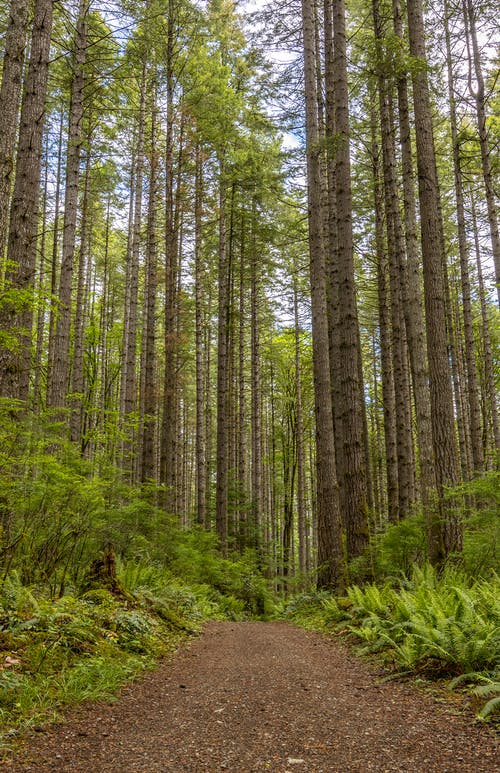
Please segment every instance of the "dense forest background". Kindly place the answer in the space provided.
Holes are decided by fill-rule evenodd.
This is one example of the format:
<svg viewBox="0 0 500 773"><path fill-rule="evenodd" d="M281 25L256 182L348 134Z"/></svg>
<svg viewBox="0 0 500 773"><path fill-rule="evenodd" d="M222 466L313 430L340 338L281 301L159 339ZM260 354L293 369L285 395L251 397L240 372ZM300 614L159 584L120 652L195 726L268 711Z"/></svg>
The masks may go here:
<svg viewBox="0 0 500 773"><path fill-rule="evenodd" d="M487 0L382 0L271 1L264 3L202 0L11 0L0 7L0 571L0 729L48 718L60 704L108 694L210 618L285 615L305 625L351 632L370 651L388 651L388 667L474 683L483 718L500 707L499 470L500 242L498 222L500 115L497 7Z"/></svg>
<svg viewBox="0 0 500 773"><path fill-rule="evenodd" d="M0 556L3 580L15 569L25 582L48 583L54 592L79 582L96 554L110 542L122 560L168 563L176 530L212 531L223 556L247 556L279 590L297 590L317 581L320 587L342 589L345 585L428 560L439 569L450 557L473 573L498 567L498 393L500 245L497 206L500 128L495 7L487 2L431 2L424 13L419 2L384 2L269 3L255 12L231 1L148 0L142 4L11 0L0 15L3 62L0 98L1 414Z"/></svg>

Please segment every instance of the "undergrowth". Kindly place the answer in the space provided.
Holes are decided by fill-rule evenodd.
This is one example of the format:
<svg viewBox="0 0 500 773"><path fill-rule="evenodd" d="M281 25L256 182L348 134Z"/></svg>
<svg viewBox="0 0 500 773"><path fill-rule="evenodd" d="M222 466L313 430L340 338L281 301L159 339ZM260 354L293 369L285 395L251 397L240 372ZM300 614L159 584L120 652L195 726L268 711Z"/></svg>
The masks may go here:
<svg viewBox="0 0 500 773"><path fill-rule="evenodd" d="M163 488L151 484L132 486L105 451L91 460L82 457L81 449L69 441L65 424L49 413L39 417L15 415L11 403L0 400L0 730L4 743L20 729L52 718L62 706L90 698L111 697L119 686L175 648L181 639L198 630L205 620L272 616L275 604L254 552L249 550L222 558L216 536L201 528L184 529L174 515L165 511ZM107 554L113 564L105 572Z"/></svg>
<svg viewBox="0 0 500 773"><path fill-rule="evenodd" d="M495 573L488 579L471 580L463 571L450 567L440 576L427 564L421 569L415 568L409 577L379 585L351 586L344 597L339 598L321 593L298 597L292 600L285 611L286 616L307 627L342 632L360 642L359 653L378 655L383 658L387 666L397 673L411 673L431 678L454 677L449 686L453 689L468 683L475 697L488 697L478 713L479 718L491 717L500 710L500 579Z"/></svg>
<svg viewBox="0 0 500 773"><path fill-rule="evenodd" d="M56 600L44 595L39 590L24 586L15 573L6 579L0 598L0 738L3 747L22 729L53 719L63 706L89 699L111 699L122 684L153 664L156 660L175 649L181 640L198 629L201 621L206 617L206 610L194 603L172 607L168 598L160 595L148 598L139 594L127 594L128 598L117 598L105 589L95 589L76 597L68 594Z"/></svg>
<svg viewBox="0 0 500 773"><path fill-rule="evenodd" d="M250 562L236 567L225 583L226 594L209 583L195 582L187 584L163 565L117 560L117 576L120 590L116 595L99 586L83 593L76 590L54 599L43 586L26 586L17 571L12 571L5 579L0 594L0 749L8 750L21 731L54 719L63 707L90 699L113 699L119 687L175 649L184 638L197 632L207 619L242 619L252 613L259 600L252 597ZM264 593L257 579L255 593Z"/></svg>

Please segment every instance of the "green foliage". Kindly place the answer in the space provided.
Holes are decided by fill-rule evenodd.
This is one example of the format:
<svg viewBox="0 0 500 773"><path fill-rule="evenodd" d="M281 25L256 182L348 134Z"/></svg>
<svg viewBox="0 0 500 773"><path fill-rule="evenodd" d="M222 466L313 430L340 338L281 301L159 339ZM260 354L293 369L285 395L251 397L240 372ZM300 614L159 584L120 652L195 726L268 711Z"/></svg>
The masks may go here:
<svg viewBox="0 0 500 773"><path fill-rule="evenodd" d="M467 518L464 539L464 548L462 554L459 558L467 572L472 576L486 576L500 567L500 520L498 516L500 509L500 474L497 470L489 472L463 486L458 494L462 493L474 502L474 508Z"/></svg>
<svg viewBox="0 0 500 773"><path fill-rule="evenodd" d="M461 567L469 576L487 577L500 566L500 520L497 515L500 510L500 473L495 470L487 473L449 491L447 496L455 502L457 510L461 510L464 527L464 539L463 550L458 554L449 556L449 563ZM349 563L350 582L360 584L373 579L379 582L387 578L401 578L410 574L415 566L424 566L427 557L425 520L423 514L417 511L400 522L390 525L372 536L371 543L366 553Z"/></svg>
<svg viewBox="0 0 500 773"><path fill-rule="evenodd" d="M43 721L68 702L111 696L117 687L173 648L183 637L197 632L206 618L239 619L251 615L267 616L274 613L274 604L253 552L222 559L214 536L202 530L187 531L156 505L162 492L151 486L144 490L128 485L114 465L103 457L99 462L100 476L65 437L66 428L49 417L23 419L12 400L0 405L0 731ZM87 590L89 571L105 546L113 544L117 572L116 595L100 586Z"/></svg>
<svg viewBox="0 0 500 773"><path fill-rule="evenodd" d="M320 590L304 592L293 597L288 601L283 611L283 615L287 618L292 620L302 626L312 630L320 630L324 628L326 622L325 605L330 604L335 606L336 600L326 591Z"/></svg>
<svg viewBox="0 0 500 773"><path fill-rule="evenodd" d="M212 610L205 607L198 608L196 594L190 594L187 587L183 597L178 595L175 602L168 595L166 585L161 598L139 593L132 602L120 600L104 589L91 590L79 597L65 596L54 600L20 584L18 575L14 574L6 580L0 602L0 722L7 731L13 726L21 726L49 718L60 706L89 698L110 697L122 683L150 665L177 645L181 638L195 631Z"/></svg>
<svg viewBox="0 0 500 773"><path fill-rule="evenodd" d="M479 714L484 717L495 711L500 703L498 692L500 641L500 578L494 574L488 579L470 580L462 570L450 566L440 577L429 564L420 569L415 568L410 578L404 578L396 585L387 582L383 585L351 586L347 592L347 598L336 598L319 595L299 596L288 605L285 614L296 621L309 627L347 631L362 642L362 653L382 653L387 663L401 671L412 671L434 676L449 674L469 675L474 671L478 681L486 680L486 684L475 687L475 695L494 695Z"/></svg>
<svg viewBox="0 0 500 773"><path fill-rule="evenodd" d="M220 556L216 536L203 530L187 531L155 504L162 492L150 488L145 491L127 484L113 466L104 467L97 478L88 464L61 433L61 426L42 419L25 423L11 418L8 405L0 419L0 570L6 593L12 592L16 582L20 584L20 594L26 593L24 586L38 586L47 589L50 595L62 595L68 590L76 594L84 586L89 567L105 545L112 543L119 565L119 578L124 588L131 593L147 588L161 599L166 588L181 587L183 582L196 589L197 597L193 604L204 604L207 615L221 615L235 619L247 615L269 616L273 614L273 600L258 566L257 557L251 551L225 559Z"/></svg>
<svg viewBox="0 0 500 773"><path fill-rule="evenodd" d="M492 714L500 712L500 674L498 670L496 674L486 674L478 672L474 672L460 675L451 681L448 686L451 691L466 682L470 683L474 686L468 689L471 695L481 699L481 703L484 697L489 697L487 703L483 705L477 715L479 719L486 719Z"/></svg>

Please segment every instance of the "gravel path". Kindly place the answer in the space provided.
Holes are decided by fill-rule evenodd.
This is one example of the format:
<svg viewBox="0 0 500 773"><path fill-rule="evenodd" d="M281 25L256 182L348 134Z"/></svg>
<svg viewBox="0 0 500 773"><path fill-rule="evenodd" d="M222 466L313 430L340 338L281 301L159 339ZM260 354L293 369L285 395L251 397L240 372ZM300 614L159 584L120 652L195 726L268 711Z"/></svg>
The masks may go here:
<svg viewBox="0 0 500 773"><path fill-rule="evenodd" d="M495 773L500 770L500 750L495 735L486 728L477 727L409 686L394 682L379 684L373 671L337 642L283 623L208 623L202 636L181 650L170 662L123 690L119 703L87 705L69 714L67 722L30 737L23 753L3 764L10 771L104 773L206 772L337 773L376 771L380 773Z"/></svg>

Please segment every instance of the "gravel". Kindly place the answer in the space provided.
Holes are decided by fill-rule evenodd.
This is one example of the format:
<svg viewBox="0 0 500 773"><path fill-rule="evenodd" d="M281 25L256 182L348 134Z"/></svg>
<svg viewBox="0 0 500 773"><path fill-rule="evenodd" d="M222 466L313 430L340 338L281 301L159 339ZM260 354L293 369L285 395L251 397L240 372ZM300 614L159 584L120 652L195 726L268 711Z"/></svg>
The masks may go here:
<svg viewBox="0 0 500 773"><path fill-rule="evenodd" d="M356 658L343 643L320 634L305 631L285 623L241 623L211 622L202 634L160 667L122 690L119 701L112 704L86 704L68 714L64 723L41 728L26 739L22 751L2 763L10 771L104 773L202 772L343 773L376 771L382 773L500 773L500 750L497 737L491 729L472 724L470 717L455 714L449 705L436 702L431 696L403 682L382 682L375 669Z"/></svg>

